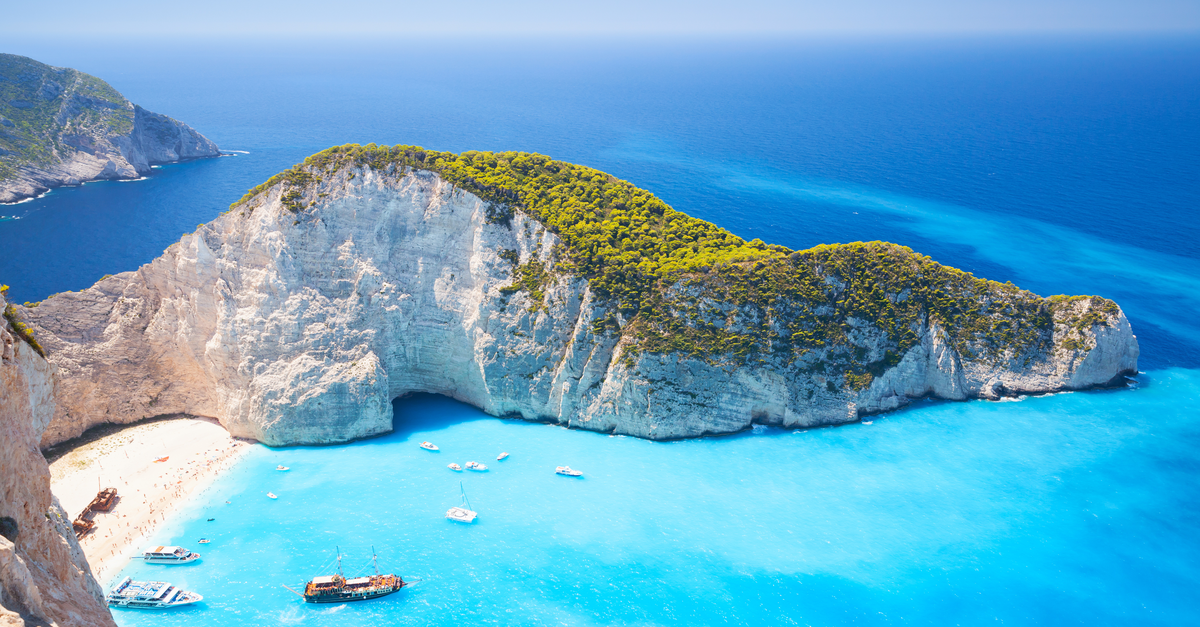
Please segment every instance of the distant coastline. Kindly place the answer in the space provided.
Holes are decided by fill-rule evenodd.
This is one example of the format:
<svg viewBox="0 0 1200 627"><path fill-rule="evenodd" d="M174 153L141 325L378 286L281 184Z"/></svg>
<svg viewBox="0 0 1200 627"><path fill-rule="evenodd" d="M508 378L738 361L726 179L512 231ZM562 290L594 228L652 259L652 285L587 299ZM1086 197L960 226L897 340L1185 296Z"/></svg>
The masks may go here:
<svg viewBox="0 0 1200 627"><path fill-rule="evenodd" d="M69 68L56 68L19 55L0 54L0 128L6 129L0 133L0 202L7 204L35 198L54 188L103 180L137 180L146 176L154 165L222 155L216 144L184 123L137 106L101 79Z"/></svg>

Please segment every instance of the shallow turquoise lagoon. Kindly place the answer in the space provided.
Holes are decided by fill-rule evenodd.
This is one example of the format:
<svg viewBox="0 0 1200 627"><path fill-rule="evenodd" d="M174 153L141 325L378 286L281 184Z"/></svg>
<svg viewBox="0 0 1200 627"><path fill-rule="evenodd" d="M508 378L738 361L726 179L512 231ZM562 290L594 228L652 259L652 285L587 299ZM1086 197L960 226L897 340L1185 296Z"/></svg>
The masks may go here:
<svg viewBox="0 0 1200 627"><path fill-rule="evenodd" d="M272 449L258 445L189 510L168 521L154 540L202 550L204 561L188 567L130 565L122 575L167 579L207 597L199 606L166 612L116 611L120 625L286 625L477 624L586 625L613 624L930 624L1187 624L1199 617L1200 547L1195 451L1200 437L1194 410L1200 394L1200 373L1190 369L1143 374L1132 390L1052 395L1013 402L923 403L867 424L793 432L761 427L737 436L661 443L493 418L444 397L422 396L397 401L396 433L345 446ZM348 576L368 568L373 544L383 569L421 582L387 598L344 605L308 605L287 590L324 571L340 545ZM443 513L458 502L460 480L480 518L469 526L447 521ZM446 464L471 460L489 464L488 473L453 473ZM554 475L560 463L584 470L582 480ZM434 454L416 447L425 438L442 447Z"/></svg>

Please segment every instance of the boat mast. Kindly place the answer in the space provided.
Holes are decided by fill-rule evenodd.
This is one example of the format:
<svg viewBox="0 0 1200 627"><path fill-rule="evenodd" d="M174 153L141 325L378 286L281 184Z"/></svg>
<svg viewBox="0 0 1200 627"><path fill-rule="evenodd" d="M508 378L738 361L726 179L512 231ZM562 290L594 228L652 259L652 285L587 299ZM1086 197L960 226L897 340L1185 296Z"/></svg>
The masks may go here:
<svg viewBox="0 0 1200 627"><path fill-rule="evenodd" d="M465 495L465 488L464 490L461 480L460 482L460 491L463 501L466 506L466 509L470 510L471 508L469 501Z"/></svg>
<svg viewBox="0 0 1200 627"><path fill-rule="evenodd" d="M338 573L344 580L344 576L342 572L341 560L340 551L340 547L334 546L337 551Z"/></svg>
<svg viewBox="0 0 1200 627"><path fill-rule="evenodd" d="M375 574L377 576L379 575L378 571L377 562L377 558L373 545L372 546L373 562Z"/></svg>

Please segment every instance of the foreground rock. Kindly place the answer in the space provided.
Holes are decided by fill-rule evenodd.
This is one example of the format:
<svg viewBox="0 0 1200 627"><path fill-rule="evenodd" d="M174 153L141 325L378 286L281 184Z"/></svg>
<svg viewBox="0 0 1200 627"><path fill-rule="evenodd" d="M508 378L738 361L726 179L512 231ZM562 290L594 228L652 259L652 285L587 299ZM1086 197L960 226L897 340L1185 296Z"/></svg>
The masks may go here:
<svg viewBox="0 0 1200 627"><path fill-rule="evenodd" d="M1093 388L1137 370L1138 347L1128 322L1114 302L1092 297L1043 299L1015 287L981 281L893 245L874 242L794 252L766 246L761 260L674 274L650 296L662 302L632 315L613 296L605 297L577 270L590 262L518 204L505 211L428 169L412 166L412 148L395 161L315 161L262 188L139 270L108 277L85 291L58 295L21 314L31 320L62 377L57 409L42 446L76 436L92 425L176 412L217 417L231 433L274 445L342 442L391 430L391 399L413 392L437 392L494 414L656 439L736 432L756 423L798 428L843 423L926 396L961 399ZM716 232L713 226L673 214L670 219ZM570 166L540 159L555 172ZM773 276L788 279L768 291Z"/></svg>
<svg viewBox="0 0 1200 627"><path fill-rule="evenodd" d="M12 202L35 196L54 187L96 180L139 178L149 173L152 165L220 155L216 145L184 123L134 105L104 81L73 69L52 67L21 56L0 53L0 202Z"/></svg>
<svg viewBox="0 0 1200 627"><path fill-rule="evenodd" d="M102 593L75 538L69 517L50 492L50 470L38 447L43 431L51 421L54 411L54 385L51 366L24 341L6 319L0 319L0 488L0 624L9 625L107 626L115 624L102 599ZM8 306L0 291L0 310Z"/></svg>

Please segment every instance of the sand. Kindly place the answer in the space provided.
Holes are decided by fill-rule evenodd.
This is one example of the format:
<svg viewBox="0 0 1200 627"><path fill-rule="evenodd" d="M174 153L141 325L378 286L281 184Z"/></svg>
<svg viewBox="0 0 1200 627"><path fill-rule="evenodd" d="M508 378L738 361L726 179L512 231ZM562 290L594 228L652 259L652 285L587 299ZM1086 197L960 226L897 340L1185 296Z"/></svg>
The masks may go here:
<svg viewBox="0 0 1200 627"><path fill-rule="evenodd" d="M135 556L150 547L145 539L175 510L185 505L250 448L245 442L236 440L215 421L197 418L182 418L136 425L81 445L51 463L52 491L72 518L78 516L102 488L116 487L120 499L112 512L95 514L96 527L80 541L96 579L104 586ZM203 545L184 547L202 552ZM169 456L165 462L154 461Z"/></svg>

